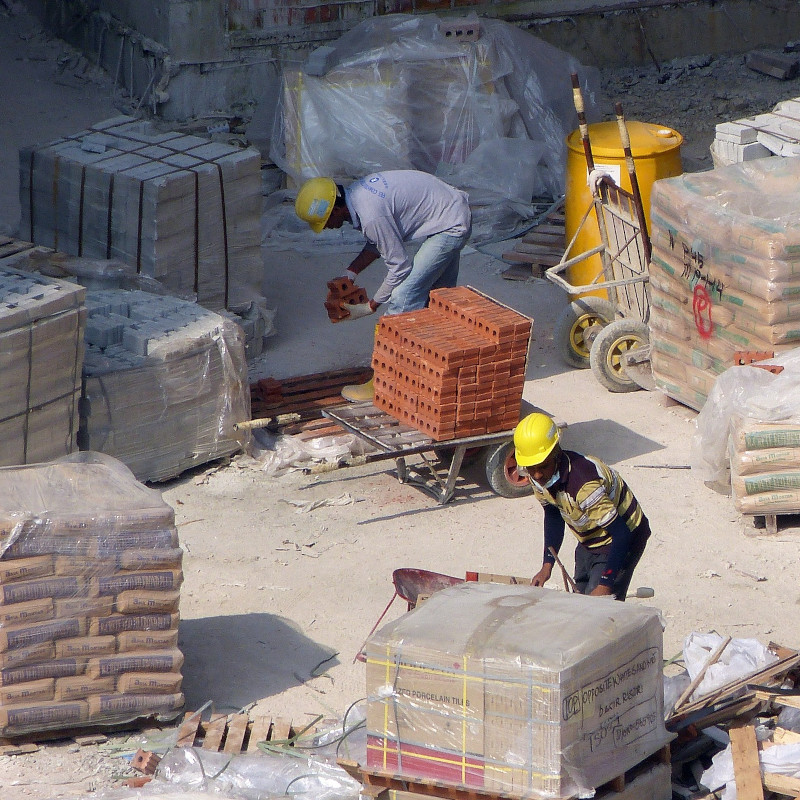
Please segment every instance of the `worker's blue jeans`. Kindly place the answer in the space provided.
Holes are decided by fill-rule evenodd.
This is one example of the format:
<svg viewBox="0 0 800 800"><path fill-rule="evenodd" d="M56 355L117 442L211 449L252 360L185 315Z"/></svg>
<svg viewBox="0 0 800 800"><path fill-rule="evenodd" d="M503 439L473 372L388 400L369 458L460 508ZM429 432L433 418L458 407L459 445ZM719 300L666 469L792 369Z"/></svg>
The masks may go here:
<svg viewBox="0 0 800 800"><path fill-rule="evenodd" d="M414 257L411 271L405 280L394 289L388 303L386 314L394 314L421 309L427 307L430 289L456 286L459 272L460 254L470 235L470 230L459 236L446 233L441 233L430 236L422 244Z"/></svg>

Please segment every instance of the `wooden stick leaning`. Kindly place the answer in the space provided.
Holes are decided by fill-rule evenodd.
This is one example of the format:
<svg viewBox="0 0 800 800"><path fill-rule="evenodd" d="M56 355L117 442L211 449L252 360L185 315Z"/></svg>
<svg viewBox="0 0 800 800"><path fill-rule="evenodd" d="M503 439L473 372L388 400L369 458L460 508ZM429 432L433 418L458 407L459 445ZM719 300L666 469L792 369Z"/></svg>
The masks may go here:
<svg viewBox="0 0 800 800"><path fill-rule="evenodd" d="M674 713L688 700L702 680L708 668L718 661L726 647L732 640L732 636L727 636L714 651L701 669L674 705L672 714Z"/></svg>
<svg viewBox="0 0 800 800"><path fill-rule="evenodd" d="M561 570L563 579L564 581L565 589L574 593L579 593L577 586L573 580L569 575L566 569L560 559L554 547L550 546L548 549L550 553L554 558Z"/></svg>

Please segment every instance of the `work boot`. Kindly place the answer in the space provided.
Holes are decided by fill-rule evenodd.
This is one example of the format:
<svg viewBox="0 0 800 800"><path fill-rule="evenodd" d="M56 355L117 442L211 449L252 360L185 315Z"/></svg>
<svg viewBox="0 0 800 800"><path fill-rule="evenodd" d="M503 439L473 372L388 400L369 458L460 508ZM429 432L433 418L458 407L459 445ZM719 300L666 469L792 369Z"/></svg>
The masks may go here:
<svg viewBox="0 0 800 800"><path fill-rule="evenodd" d="M345 385L341 391L342 397L351 402L359 402L370 401L374 399L374 388L373 379L372 379L363 384Z"/></svg>

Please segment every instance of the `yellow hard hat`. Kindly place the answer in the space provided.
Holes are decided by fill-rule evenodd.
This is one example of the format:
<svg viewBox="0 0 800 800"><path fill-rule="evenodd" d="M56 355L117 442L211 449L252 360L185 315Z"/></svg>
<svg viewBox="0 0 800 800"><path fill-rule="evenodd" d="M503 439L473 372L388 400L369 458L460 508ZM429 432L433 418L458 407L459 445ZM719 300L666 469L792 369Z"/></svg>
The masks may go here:
<svg viewBox="0 0 800 800"><path fill-rule="evenodd" d="M515 458L518 465L525 467L541 464L550 454L559 442L559 432L556 423L547 415L540 413L531 413L519 422L515 429L513 439L515 447Z"/></svg>
<svg viewBox="0 0 800 800"><path fill-rule="evenodd" d="M337 190L335 182L331 178L317 177L306 181L299 191L295 203L295 210L298 217L307 222L315 233L320 233L325 226L331 214L337 194Z"/></svg>

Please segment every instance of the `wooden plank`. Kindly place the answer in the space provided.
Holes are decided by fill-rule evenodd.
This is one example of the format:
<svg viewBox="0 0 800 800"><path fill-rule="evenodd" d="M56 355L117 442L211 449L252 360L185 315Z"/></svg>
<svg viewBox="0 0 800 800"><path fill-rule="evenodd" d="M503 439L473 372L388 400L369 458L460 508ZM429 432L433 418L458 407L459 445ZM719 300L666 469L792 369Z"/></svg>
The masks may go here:
<svg viewBox="0 0 800 800"><path fill-rule="evenodd" d="M271 742L280 743L286 743L291 737L291 720L284 717L276 717L273 722Z"/></svg>
<svg viewBox="0 0 800 800"><path fill-rule="evenodd" d="M32 248L34 244L18 240L17 240L6 243L2 243L0 246L0 259L8 257Z"/></svg>
<svg viewBox="0 0 800 800"><path fill-rule="evenodd" d="M218 751L224 739L227 716L226 714L212 714L209 721L204 725L205 733L202 748L206 750Z"/></svg>
<svg viewBox="0 0 800 800"><path fill-rule="evenodd" d="M272 717L262 716L254 718L251 726L249 739L247 747L247 752L254 752L259 750L258 743L269 740L270 731L272 724Z"/></svg>
<svg viewBox="0 0 800 800"><path fill-rule="evenodd" d="M542 271L532 264L515 264L502 271L501 275L502 279L518 281L526 281L533 277L542 277Z"/></svg>
<svg viewBox="0 0 800 800"><path fill-rule="evenodd" d="M241 713L233 716L233 718L229 721L223 751L227 753L236 754L241 753L249 719L248 714Z"/></svg>
<svg viewBox="0 0 800 800"><path fill-rule="evenodd" d="M776 728L773 733L771 744L773 745L782 744L795 744L800 743L800 733L790 730L782 728ZM766 746L768 743L764 741L763 745Z"/></svg>
<svg viewBox="0 0 800 800"><path fill-rule="evenodd" d="M530 244L522 242L518 242L515 246L514 251L520 253L548 256L557 254L560 258L563 253L563 248L560 249L551 245L535 244Z"/></svg>
<svg viewBox="0 0 800 800"><path fill-rule="evenodd" d="M184 719L179 728L177 744L178 747L192 747L193 745L201 723L201 714L198 712L188 712L184 715Z"/></svg>
<svg viewBox="0 0 800 800"><path fill-rule="evenodd" d="M729 732L738 800L764 800L764 790L758 753L758 748L755 730L754 726L747 724L737 724L730 727Z"/></svg>
<svg viewBox="0 0 800 800"><path fill-rule="evenodd" d="M765 787L770 791L796 798L800 793L800 778L781 775L774 773L765 772L763 775L763 782Z"/></svg>

